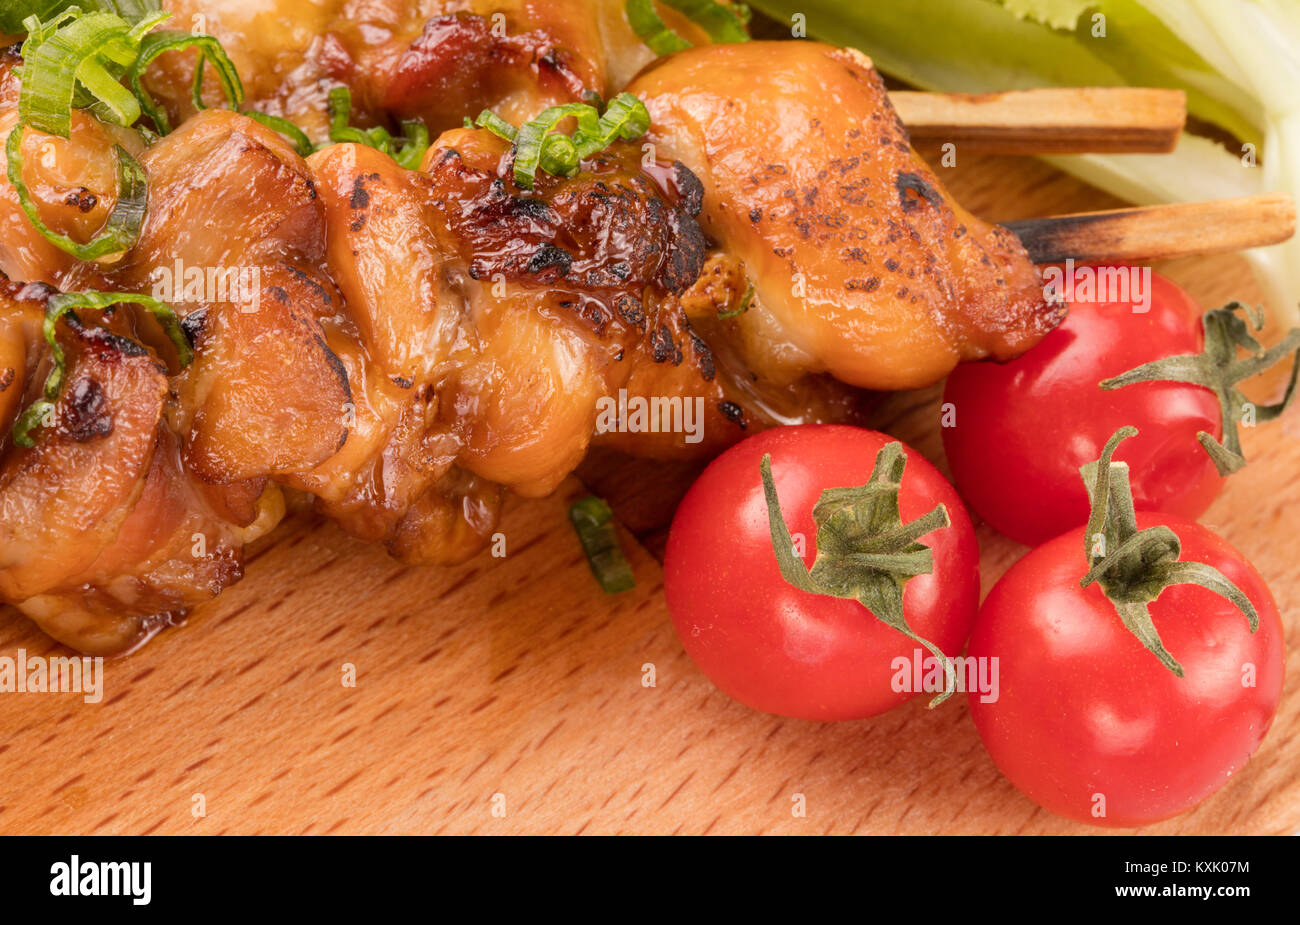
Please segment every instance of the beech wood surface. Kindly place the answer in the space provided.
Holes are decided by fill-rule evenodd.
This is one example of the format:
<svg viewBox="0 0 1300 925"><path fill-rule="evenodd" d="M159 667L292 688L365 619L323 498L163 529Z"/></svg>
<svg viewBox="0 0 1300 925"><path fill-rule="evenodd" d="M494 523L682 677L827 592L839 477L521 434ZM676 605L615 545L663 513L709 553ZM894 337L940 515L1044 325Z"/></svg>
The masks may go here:
<svg viewBox="0 0 1300 925"><path fill-rule="evenodd" d="M105 699L92 706L75 694L0 694L0 833L1091 833L1107 831L1062 821L1017 794L984 753L961 696L930 712L919 699L873 720L835 724L793 721L750 711L718 693L682 653L664 606L659 552L671 511L695 467L643 463L597 453L552 499L510 503L504 521L508 555L446 569L405 567L314 516L297 516L251 551L245 580L131 657L107 662ZM1283 613L1290 655L1282 708L1261 751L1225 788L1192 812L1142 831L1180 833L1288 833L1300 830L1300 566L1295 529L1300 508L1300 426L1293 414L1242 434L1251 463L1203 518L1252 559L1269 582ZM935 168L961 202L993 221L1116 207L1121 204L1031 159L966 155L960 148L957 168ZM608 496L627 529L623 542L638 579L633 592L603 596L590 575L566 515L568 503L591 488ZM942 465L937 388L886 397L874 421ZM1243 260L1225 255L1159 266L1208 306L1258 295ZM12 609L1 609L0 654L62 651ZM979 525L985 591L1024 549ZM356 666L356 687L342 685L345 664ZM656 686L642 686L652 664ZM792 813L801 794L807 815ZM207 814L193 815L200 794Z"/></svg>

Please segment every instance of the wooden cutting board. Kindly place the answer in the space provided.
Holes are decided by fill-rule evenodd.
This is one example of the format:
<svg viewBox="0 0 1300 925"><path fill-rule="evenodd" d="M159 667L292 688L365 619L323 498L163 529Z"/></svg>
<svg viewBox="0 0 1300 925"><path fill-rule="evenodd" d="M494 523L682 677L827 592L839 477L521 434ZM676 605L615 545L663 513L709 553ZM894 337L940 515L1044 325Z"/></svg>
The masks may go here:
<svg viewBox="0 0 1300 925"><path fill-rule="evenodd" d="M870 721L818 725L754 713L715 691L679 648L664 603L657 553L673 505L691 476L690 466L652 466L596 455L578 476L611 499L630 533L623 538L638 579L635 591L607 598L593 582L566 516L568 503L588 490L575 477L550 499L510 504L504 522L508 554L449 569L407 569L314 517L295 518L253 550L245 580L131 657L107 663L104 699L93 706L75 694L0 694L0 833L1052 833L1100 831L1055 819L1018 794L985 756L961 697L932 712L917 701ZM1300 427L1295 416L1244 435L1252 467L1236 479L1204 518L1251 558L1270 582L1286 621L1290 655L1283 705L1262 751L1221 792L1187 815L1144 831L1177 833L1288 833L1300 830L1300 566L1295 529L1300 506ZM994 221L1112 206L1116 202L1029 159L964 157L940 173L962 202ZM877 410L877 423L943 465L937 430L937 389L893 396ZM1160 267L1208 305L1257 294L1243 261L1228 256ZM59 650L10 608L0 613L0 654ZM985 590L1024 549L979 527Z"/></svg>

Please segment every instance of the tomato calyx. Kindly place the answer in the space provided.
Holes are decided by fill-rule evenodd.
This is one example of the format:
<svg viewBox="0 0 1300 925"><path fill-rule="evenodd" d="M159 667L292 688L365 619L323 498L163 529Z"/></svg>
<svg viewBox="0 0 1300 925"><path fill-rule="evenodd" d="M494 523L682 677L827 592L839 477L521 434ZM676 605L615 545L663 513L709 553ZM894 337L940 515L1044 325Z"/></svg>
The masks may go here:
<svg viewBox="0 0 1300 925"><path fill-rule="evenodd" d="M1135 427L1123 427L1110 438L1099 460L1080 468L1093 505L1085 534L1085 553L1090 567L1079 584L1083 589L1096 582L1113 605L1126 628L1176 676L1184 677L1184 669L1164 646L1147 607L1169 586L1193 583L1223 596L1247 616L1252 634L1258 627L1258 613L1249 598L1219 570L1205 563L1179 560L1181 541L1169 526L1157 525L1139 531L1130 486L1128 464L1111 459L1120 442L1139 433Z"/></svg>
<svg viewBox="0 0 1300 925"><path fill-rule="evenodd" d="M871 476L864 486L824 489L812 512L817 531L817 556L810 570L795 550L794 541L783 516L771 470L771 455L765 453L760 464L773 548L782 577L791 585L806 592L859 601L879 620L927 648L945 668L946 688L929 703L931 709L948 698L955 689L955 672L950 660L936 645L912 631L904 616L903 593L908 579L933 572L933 551L918 541L922 536L950 525L946 507L941 503L921 518L902 524L898 493L907 461L902 444L896 440L879 449Z"/></svg>
<svg viewBox="0 0 1300 925"><path fill-rule="evenodd" d="M1224 307L1205 312L1202 318L1205 345L1201 354L1175 355L1144 364L1100 383L1102 389L1113 390L1140 382L1159 381L1182 382L1201 386L1213 392L1219 400L1224 438L1222 444L1206 431L1197 432L1198 439L1215 464L1220 476L1230 475L1246 465L1237 428L1249 404L1254 408L1253 417L1258 423L1272 420L1284 412L1295 396L1300 365L1300 328L1293 328L1275 347L1265 350L1238 312L1244 313L1256 332L1263 328L1264 318L1262 311L1235 300ZM1297 353L1284 397L1274 405L1256 406L1235 386L1238 382L1261 373L1292 352ZM1245 349L1251 356L1239 359L1239 349Z"/></svg>

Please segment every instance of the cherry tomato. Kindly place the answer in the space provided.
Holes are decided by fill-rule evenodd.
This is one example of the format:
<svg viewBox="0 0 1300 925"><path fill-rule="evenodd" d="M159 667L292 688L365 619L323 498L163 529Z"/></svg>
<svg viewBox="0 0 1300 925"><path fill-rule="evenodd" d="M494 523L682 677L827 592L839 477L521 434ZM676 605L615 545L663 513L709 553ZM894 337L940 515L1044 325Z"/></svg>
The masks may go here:
<svg viewBox="0 0 1300 925"><path fill-rule="evenodd" d="M1009 363L983 362L960 365L948 379L943 398L956 419L941 432L954 481L973 511L1004 535L1032 546L1087 521L1088 500L1078 467L1096 458L1113 432L1123 425L1136 425L1141 434L1123 446L1119 458L1132 464L1134 501L1138 510L1161 511L1192 519L1202 514L1221 490L1223 480L1196 437L1200 430L1222 439L1222 423L1215 394L1200 386L1168 382L1142 382L1106 392L1098 383L1149 362L1172 355L1200 353L1204 339L1198 306L1184 290L1165 278L1153 273L1149 311L1135 312L1133 302L1073 303L1065 322L1031 350Z"/></svg>
<svg viewBox="0 0 1300 925"><path fill-rule="evenodd" d="M1227 599L1196 585L1170 585L1148 609L1166 648L1185 670L1180 679L1128 631L1098 585L1080 588L1085 565L1083 527L1065 534L1029 552L996 583L980 611L966 656L999 661L996 700L972 691L968 697L978 733L1001 772L1028 797L1053 813L1082 822L1110 826L1137 826L1162 820L1192 807L1224 785L1258 748L1277 710L1283 681L1283 631L1272 595L1255 569L1220 537L1196 523L1164 515L1138 513L1138 527L1168 524L1182 542L1181 559L1206 563L1218 569L1248 597L1258 611L1259 628L1252 634L1247 618Z"/></svg>
<svg viewBox="0 0 1300 925"><path fill-rule="evenodd" d="M811 567L817 552L813 509L824 489L864 485L872 473L876 453L895 440L885 434L847 426L797 426L772 429L747 439L716 459L687 493L673 520L665 558L666 599L678 634L689 656L723 692L757 710L810 720L848 720L876 715L909 699L916 691L894 691L895 658L910 660L920 644L877 619L861 602L800 590L783 579L775 556L760 470L761 459L768 453L780 505L796 545L804 537L803 562ZM918 539L933 552L933 572L909 578L903 590L903 613L910 629L952 656L961 651L979 603L978 550L971 523L953 488L927 460L904 446L906 463L897 496L902 523L910 523L943 503L951 523Z"/></svg>

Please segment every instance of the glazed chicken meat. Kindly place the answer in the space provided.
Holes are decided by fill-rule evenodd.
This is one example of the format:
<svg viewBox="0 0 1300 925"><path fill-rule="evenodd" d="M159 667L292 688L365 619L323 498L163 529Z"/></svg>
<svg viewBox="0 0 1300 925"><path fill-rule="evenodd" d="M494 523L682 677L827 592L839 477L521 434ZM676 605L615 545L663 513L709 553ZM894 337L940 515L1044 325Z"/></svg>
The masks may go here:
<svg viewBox="0 0 1300 925"><path fill-rule="evenodd" d="M148 206L136 239L123 252L81 260L35 226L12 182L0 181L0 596L62 642L93 655L124 652L242 576L242 550L304 502L409 563L454 563L475 554L493 534L504 491L531 498L553 492L596 442L640 457L710 456L755 430L784 423L857 420L864 390L908 389L939 381L958 361L1019 355L1060 321L1017 238L964 212L915 153L868 58L813 42L714 44L686 19L669 20L698 47L659 59L636 37L619 3L576 0L320 0L170 0L174 28L204 30L219 39L244 81L244 111L225 106L213 80L193 99L194 50L166 51L146 72L146 85L172 130L145 134L75 108L67 138L29 128L18 137L24 186L45 227L84 242L108 221L121 192L120 151L128 152L147 176ZM650 128L586 156L569 177L538 170L531 185L519 182L516 144L474 121L484 109L519 127L549 108L627 92L644 103ZM597 427L600 403L621 395L701 401L700 438ZM419 119L431 137L419 161L405 166L378 146L330 139L329 93L348 87L352 121L367 129ZM187 358L156 312L127 300L51 313L63 292L154 295L176 315ZM0 56L0 133L19 124L23 60L17 43ZM25 442L14 431L61 361L62 386ZM311 141L309 152L250 110L293 122Z"/></svg>

